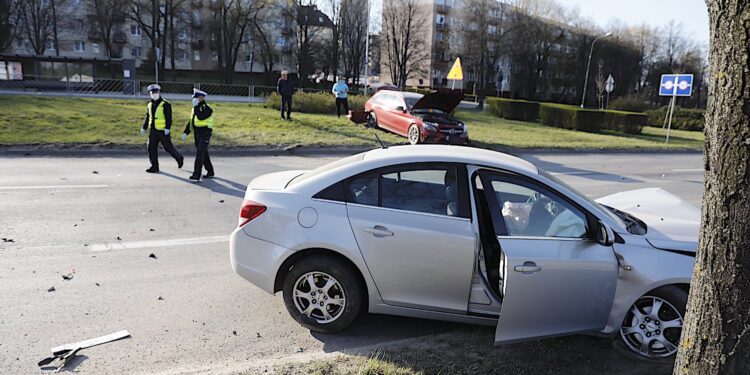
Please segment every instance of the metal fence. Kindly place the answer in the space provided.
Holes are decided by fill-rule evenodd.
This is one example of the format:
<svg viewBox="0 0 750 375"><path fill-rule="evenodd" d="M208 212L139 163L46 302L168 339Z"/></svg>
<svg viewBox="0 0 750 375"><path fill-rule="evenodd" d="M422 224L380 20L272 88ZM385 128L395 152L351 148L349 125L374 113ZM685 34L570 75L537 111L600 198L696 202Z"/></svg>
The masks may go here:
<svg viewBox="0 0 750 375"><path fill-rule="evenodd" d="M147 99L149 95L147 88L153 81L130 79L109 79L75 75L68 77L63 77L24 75L22 80L0 80L0 93L9 94L38 94L54 96L98 97L130 99ZM222 84L216 83L203 83L160 81L161 91L167 98L178 99L187 99L191 97L193 88L199 89L208 93L213 101L264 103L269 95L276 91L276 87L270 86ZM298 92L322 92L331 93L328 89L298 88Z"/></svg>

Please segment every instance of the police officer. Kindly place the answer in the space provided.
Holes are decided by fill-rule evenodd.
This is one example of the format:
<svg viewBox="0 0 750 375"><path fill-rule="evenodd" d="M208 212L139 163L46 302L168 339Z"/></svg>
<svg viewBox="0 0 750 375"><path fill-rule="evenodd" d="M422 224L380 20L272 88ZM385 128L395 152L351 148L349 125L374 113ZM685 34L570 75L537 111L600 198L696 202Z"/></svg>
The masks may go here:
<svg viewBox="0 0 750 375"><path fill-rule="evenodd" d="M214 169L209 157L208 148L213 126L213 109L204 101L207 95L204 91L193 89L193 93L191 117L182 136L182 140L185 140L190 132L192 127L194 131L194 135L196 150L196 155L193 172L189 179L199 183L202 171L204 165L207 173L202 177L207 178L214 178Z"/></svg>
<svg viewBox="0 0 750 375"><path fill-rule="evenodd" d="M170 103L162 98L160 94L161 87L157 84L152 84L148 86L151 99L148 103L146 116L141 131L141 136L145 135L146 130L150 127L148 150L151 167L145 171L149 173L159 173L158 150L159 142L163 147L177 162L178 168L183 167L184 157L178 153L171 141L170 134L170 130L172 122L172 112Z"/></svg>

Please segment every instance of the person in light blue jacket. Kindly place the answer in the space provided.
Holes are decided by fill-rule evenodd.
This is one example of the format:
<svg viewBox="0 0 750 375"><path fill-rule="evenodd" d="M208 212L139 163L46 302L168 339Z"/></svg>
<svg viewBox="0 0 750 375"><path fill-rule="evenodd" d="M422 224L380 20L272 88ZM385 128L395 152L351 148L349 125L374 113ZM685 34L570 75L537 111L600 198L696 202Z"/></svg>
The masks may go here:
<svg viewBox="0 0 750 375"><path fill-rule="evenodd" d="M343 109L345 115L348 114L349 110L347 95L349 90L345 77L339 77L337 82L333 85L332 92L336 97L336 104L337 116L340 117Z"/></svg>

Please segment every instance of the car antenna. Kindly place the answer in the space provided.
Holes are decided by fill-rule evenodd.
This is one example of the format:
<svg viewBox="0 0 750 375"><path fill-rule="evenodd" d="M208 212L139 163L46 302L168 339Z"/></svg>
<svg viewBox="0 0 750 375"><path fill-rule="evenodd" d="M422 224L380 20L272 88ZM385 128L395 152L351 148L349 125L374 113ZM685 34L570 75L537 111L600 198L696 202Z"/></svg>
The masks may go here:
<svg viewBox="0 0 750 375"><path fill-rule="evenodd" d="M377 134L373 128L370 128L370 129L377 140L381 146L382 149L386 149L389 148L385 145L384 144Z"/></svg>

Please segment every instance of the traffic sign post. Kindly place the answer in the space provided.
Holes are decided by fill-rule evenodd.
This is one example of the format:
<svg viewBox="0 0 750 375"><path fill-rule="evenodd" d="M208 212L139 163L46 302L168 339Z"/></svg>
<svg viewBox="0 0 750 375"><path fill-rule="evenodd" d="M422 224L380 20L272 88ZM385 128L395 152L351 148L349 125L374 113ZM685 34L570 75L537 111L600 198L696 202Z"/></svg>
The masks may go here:
<svg viewBox="0 0 750 375"><path fill-rule="evenodd" d="M447 79L452 80L452 90L456 89L455 88L455 81L458 80L463 80L463 74L462 70L460 57L457 57L452 67L447 76Z"/></svg>
<svg viewBox="0 0 750 375"><path fill-rule="evenodd" d="M666 143L669 143L669 136L671 128L671 124L677 96L686 97L691 96L692 92L693 74L663 74L661 78L659 93L660 96L671 96L672 98L664 121L667 122Z"/></svg>
<svg viewBox="0 0 750 375"><path fill-rule="evenodd" d="M615 82L613 76L610 74L607 79L605 85L605 89L607 93L607 99L605 108L608 108L609 101L610 97L610 93L614 90L614 84Z"/></svg>

